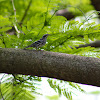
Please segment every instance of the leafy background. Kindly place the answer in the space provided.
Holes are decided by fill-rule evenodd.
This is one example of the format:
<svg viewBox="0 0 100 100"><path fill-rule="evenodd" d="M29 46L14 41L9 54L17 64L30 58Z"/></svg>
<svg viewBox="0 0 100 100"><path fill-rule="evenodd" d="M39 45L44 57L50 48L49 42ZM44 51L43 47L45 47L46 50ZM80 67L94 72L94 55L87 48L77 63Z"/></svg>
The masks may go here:
<svg viewBox="0 0 100 100"><path fill-rule="evenodd" d="M73 0L75 1L67 0L0 0L0 47L3 48L17 48L22 49L28 45L39 39L45 34L52 34L47 38L47 43L44 47L40 48L42 50L72 54L91 57L99 57L100 56L99 49L92 47L88 47L76 49L75 46L77 46L81 44L85 44L95 40L100 40L100 24L97 22L98 18L98 13L100 12L95 11L93 6L91 5L91 1L89 0ZM17 75L11 75L5 74L1 77L0 92L0 97L4 100L35 100L36 98L36 94L41 95L43 95L35 90L39 89L39 84L41 84L42 78L40 77L35 76ZM47 80L51 88L52 88L57 92L59 96L64 95L67 99L72 100L72 96L75 92L75 90L79 91L84 92L84 91L79 85L75 83L62 81L48 78ZM66 8L76 16L75 18L71 20L67 20L65 17L61 16L56 16L55 14L58 10L63 9L64 9ZM28 49L32 49L34 48L30 48Z"/></svg>

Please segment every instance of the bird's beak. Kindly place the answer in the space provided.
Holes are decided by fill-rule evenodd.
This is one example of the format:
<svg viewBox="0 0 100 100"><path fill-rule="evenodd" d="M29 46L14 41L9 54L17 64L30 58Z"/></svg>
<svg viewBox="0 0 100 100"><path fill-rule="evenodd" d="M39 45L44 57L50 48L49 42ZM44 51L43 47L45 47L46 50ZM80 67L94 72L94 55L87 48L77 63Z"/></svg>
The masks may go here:
<svg viewBox="0 0 100 100"><path fill-rule="evenodd" d="M48 36L50 35L52 34L48 34Z"/></svg>

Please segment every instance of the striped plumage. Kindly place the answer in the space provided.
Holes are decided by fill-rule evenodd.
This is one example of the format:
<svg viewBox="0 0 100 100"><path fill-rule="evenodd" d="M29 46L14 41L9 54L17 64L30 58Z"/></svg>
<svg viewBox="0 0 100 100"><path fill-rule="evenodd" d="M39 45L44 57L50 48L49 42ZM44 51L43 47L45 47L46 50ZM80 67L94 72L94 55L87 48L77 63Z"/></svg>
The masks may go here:
<svg viewBox="0 0 100 100"><path fill-rule="evenodd" d="M37 49L40 47L44 46L46 43L47 38L49 34L44 34L46 35L42 35L44 36L39 40L24 48L25 49L31 47L33 47Z"/></svg>

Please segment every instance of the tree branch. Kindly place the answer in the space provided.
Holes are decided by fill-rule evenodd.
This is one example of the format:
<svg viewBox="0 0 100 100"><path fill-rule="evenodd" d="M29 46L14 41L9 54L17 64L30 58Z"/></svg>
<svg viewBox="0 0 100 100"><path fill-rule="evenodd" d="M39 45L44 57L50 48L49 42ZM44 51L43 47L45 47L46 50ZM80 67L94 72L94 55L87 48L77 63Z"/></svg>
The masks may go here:
<svg viewBox="0 0 100 100"><path fill-rule="evenodd" d="M79 83L92 85L96 86L100 86L100 59L96 58L88 57L79 56L75 55L61 53L51 52L46 51L28 50L13 49L9 48L0 48L0 72L3 73L21 74L38 76L43 77L47 77L54 78L62 80L74 82Z"/></svg>
<svg viewBox="0 0 100 100"><path fill-rule="evenodd" d="M77 49L83 47L88 47L89 46L93 47L98 48L100 47L100 40L97 40L88 44L81 45L77 46L74 47ZM73 47L69 47L72 49L73 49Z"/></svg>

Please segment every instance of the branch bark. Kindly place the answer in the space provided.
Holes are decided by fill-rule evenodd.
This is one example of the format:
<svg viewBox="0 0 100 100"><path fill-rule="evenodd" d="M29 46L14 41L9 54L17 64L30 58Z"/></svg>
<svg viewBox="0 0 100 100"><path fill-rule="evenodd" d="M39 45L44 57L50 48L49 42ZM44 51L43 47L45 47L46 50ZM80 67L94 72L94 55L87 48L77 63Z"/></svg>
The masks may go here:
<svg viewBox="0 0 100 100"><path fill-rule="evenodd" d="M100 59L98 58L86 57L74 55L61 53L51 52L46 51L28 50L13 49L9 48L0 48L0 72L3 73L20 74L31 75L43 77L47 77L54 78L62 80L68 81L85 84L97 86L100 86Z"/></svg>
<svg viewBox="0 0 100 100"><path fill-rule="evenodd" d="M100 40L97 40L88 44L81 45L77 46L74 47L77 49L83 47L88 47L89 46L93 47L98 48L100 47ZM73 47L69 47L72 49L73 49Z"/></svg>

